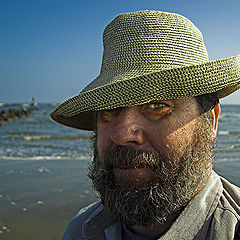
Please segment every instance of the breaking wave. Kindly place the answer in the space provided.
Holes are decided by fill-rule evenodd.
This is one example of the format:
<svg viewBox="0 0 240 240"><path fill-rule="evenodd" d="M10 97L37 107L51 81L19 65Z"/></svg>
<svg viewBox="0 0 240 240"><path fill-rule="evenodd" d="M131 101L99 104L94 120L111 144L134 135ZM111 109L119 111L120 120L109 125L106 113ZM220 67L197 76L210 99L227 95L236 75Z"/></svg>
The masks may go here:
<svg viewBox="0 0 240 240"><path fill-rule="evenodd" d="M33 161L40 160L65 160L69 159L74 160L87 160L91 159L91 155L87 155L71 156L65 155L67 156L34 156L28 157L8 156L0 156L0 159L9 160L31 160L29 161L35 160Z"/></svg>

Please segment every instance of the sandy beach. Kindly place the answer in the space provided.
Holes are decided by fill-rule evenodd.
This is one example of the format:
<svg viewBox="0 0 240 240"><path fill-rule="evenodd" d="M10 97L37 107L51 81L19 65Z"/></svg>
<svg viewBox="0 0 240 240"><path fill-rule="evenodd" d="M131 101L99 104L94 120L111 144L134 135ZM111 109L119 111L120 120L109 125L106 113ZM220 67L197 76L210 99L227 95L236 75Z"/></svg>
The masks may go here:
<svg viewBox="0 0 240 240"><path fill-rule="evenodd" d="M1 188L0 193L0 239L5 240L47 240L53 240L60 239L68 222L77 212L81 208L93 202L95 198L86 176L86 170L89 160L60 160L42 161L6 160L0 159L0 184Z"/></svg>

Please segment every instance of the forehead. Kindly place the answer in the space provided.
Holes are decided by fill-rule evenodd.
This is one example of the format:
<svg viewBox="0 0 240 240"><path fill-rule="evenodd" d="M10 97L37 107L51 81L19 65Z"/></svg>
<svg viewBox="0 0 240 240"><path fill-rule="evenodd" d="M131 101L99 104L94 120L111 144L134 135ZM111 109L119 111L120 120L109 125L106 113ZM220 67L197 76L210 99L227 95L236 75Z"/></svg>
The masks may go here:
<svg viewBox="0 0 240 240"><path fill-rule="evenodd" d="M188 97L190 98L174 99L162 99L164 100L158 99L150 101L151 102L161 102L170 103L176 105L192 105L194 106L197 102L195 97Z"/></svg>

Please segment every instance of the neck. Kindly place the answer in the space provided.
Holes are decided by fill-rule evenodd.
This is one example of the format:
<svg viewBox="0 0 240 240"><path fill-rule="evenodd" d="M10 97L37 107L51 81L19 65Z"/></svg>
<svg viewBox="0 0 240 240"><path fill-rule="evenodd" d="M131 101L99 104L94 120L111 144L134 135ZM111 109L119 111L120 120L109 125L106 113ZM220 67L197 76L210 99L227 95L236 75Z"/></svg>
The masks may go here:
<svg viewBox="0 0 240 240"><path fill-rule="evenodd" d="M163 224L158 223L146 226L128 226L128 229L134 233L140 236L151 238L157 235L162 235L166 232L168 231L168 230L176 220L182 211L183 211L184 207L182 207L179 211L169 216ZM211 175L212 171L212 169L210 169L210 173L207 177L205 182L196 190L192 196L193 197L202 190L202 189L208 181Z"/></svg>
<svg viewBox="0 0 240 240"><path fill-rule="evenodd" d="M163 235L171 226L176 220L178 216L179 216L183 209L182 209L175 213L173 215L169 216L165 222L161 224L159 223L146 226L128 226L128 229L134 233L140 236L151 238L157 235Z"/></svg>

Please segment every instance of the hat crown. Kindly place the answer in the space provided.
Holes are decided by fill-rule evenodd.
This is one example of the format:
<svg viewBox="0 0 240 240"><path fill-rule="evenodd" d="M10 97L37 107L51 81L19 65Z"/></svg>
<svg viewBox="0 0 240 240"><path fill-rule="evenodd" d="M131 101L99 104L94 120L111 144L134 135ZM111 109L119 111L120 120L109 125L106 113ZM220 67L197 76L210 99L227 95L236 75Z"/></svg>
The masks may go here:
<svg viewBox="0 0 240 240"><path fill-rule="evenodd" d="M104 50L101 71L98 77L92 82L79 94L68 99L57 107L50 115L54 120L67 126L87 130L95 130L96 126L96 111L106 110L144 104L157 99L161 100L186 98L211 93L217 93L219 98L225 97L240 88L240 55L235 56L228 58L209 62L206 49L203 42L203 38L201 32L195 27L191 21L181 15L156 11L141 11L132 13L122 14L116 17L106 28L103 35Z"/></svg>
<svg viewBox="0 0 240 240"><path fill-rule="evenodd" d="M111 21L106 27L103 34L103 45L104 49L103 54L102 65L99 77L84 89L84 91L110 83L136 77L166 69L177 68L183 66L198 64L208 61L208 54L204 44L202 35L198 28L188 19L178 14L158 11L145 10L141 11L121 14Z"/></svg>

